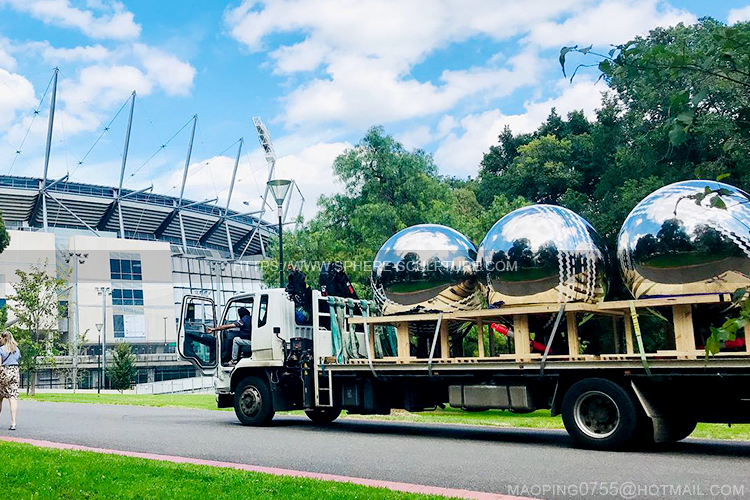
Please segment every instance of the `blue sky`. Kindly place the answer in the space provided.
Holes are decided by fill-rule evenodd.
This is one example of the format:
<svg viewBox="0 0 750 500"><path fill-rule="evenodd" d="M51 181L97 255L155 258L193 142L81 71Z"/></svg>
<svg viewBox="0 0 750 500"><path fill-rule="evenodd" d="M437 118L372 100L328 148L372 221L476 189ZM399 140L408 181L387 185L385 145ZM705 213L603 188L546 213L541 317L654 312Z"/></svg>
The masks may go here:
<svg viewBox="0 0 750 500"><path fill-rule="evenodd" d="M195 199L217 198L224 204L238 139L244 136L245 144L233 204L237 208L258 207L267 169L250 119L260 115L274 138L280 176L295 178L307 200L305 214L312 215L317 197L342 189L331 180L331 164L336 155L357 142L371 125L381 125L410 148L421 148L433 154L442 174L476 176L480 159L506 124L518 132L534 130L554 106L562 113L579 108L591 115L598 105L604 85L583 74L571 84L560 73L556 58L562 45L622 43L653 28L710 16L728 23L750 19L749 0L472 0L289 0L223 3L218 1L0 0L0 173L41 177L49 95L33 118L55 66L61 70L50 177L56 178L69 172L71 180L117 185L128 109L122 110L106 133L101 134L134 89L138 92L125 187L140 188L153 184L157 193L178 194L190 127L161 148L195 113L200 117L185 196Z"/></svg>

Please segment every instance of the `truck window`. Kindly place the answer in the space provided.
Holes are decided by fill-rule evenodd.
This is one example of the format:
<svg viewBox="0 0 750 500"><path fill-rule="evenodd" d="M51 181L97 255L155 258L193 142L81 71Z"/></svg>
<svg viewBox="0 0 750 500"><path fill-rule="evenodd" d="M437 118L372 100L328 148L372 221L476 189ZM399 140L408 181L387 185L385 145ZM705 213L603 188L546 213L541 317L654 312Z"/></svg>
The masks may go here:
<svg viewBox="0 0 750 500"><path fill-rule="evenodd" d="M263 294L260 299L258 315L258 327L261 327L265 325L267 321L268 296L267 294Z"/></svg>
<svg viewBox="0 0 750 500"><path fill-rule="evenodd" d="M254 312L253 308L254 302L254 298L250 298L246 299L243 299L232 301L227 305L227 312L225 318L224 316L223 324L233 323L238 320L238 309L242 307L246 308L249 312L251 317L253 316Z"/></svg>

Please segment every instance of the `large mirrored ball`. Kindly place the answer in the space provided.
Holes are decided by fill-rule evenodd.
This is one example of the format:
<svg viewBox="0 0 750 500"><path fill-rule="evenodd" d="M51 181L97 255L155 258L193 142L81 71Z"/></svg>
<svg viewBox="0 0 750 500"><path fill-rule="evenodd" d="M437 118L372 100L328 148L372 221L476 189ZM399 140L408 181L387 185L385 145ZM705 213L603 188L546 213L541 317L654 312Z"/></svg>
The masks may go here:
<svg viewBox="0 0 750 500"><path fill-rule="evenodd" d="M750 198L747 193L727 184L713 181L692 180L672 184L659 189L641 201L627 217L619 234L617 255L624 281L635 298L733 292L738 288L750 285Z"/></svg>
<svg viewBox="0 0 750 500"><path fill-rule="evenodd" d="M469 239L454 229L442 225L422 224L407 228L392 236L381 248L375 258L371 279L373 291L385 314L393 314L414 311L448 311L477 309L481 307L481 296L478 292L474 268L476 255L476 249Z"/></svg>
<svg viewBox="0 0 750 500"><path fill-rule="evenodd" d="M603 300L608 288L608 254L603 240L589 223L579 215L563 207L548 205L532 205L515 210L499 220L489 231L480 245L477 258L481 283L486 287L488 301L490 305L502 302L508 304L526 304L580 302L598 302Z"/></svg>

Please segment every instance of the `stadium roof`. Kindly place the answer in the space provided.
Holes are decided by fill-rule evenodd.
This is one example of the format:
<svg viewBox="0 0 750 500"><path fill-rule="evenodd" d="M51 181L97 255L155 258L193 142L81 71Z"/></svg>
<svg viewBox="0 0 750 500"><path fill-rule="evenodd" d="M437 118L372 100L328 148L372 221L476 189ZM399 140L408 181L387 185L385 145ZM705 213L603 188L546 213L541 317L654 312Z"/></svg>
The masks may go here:
<svg viewBox="0 0 750 500"><path fill-rule="evenodd" d="M118 201L121 206L126 238L132 239L165 241L182 245L181 231L178 212L181 212L188 247L218 250L224 256L231 254L224 224L228 224L234 253L238 258L247 244L244 256L262 253L261 244L267 245L268 238L275 234L276 226L261 220L257 234L252 236L259 219L231 210L225 215L223 209L212 204L183 200L180 206L178 198L169 196L123 189ZM119 233L120 228L117 210L117 188L71 182L55 182L49 179L46 184L48 225L56 227ZM0 175L0 206L3 218L9 228L43 227L42 200L42 178L36 178Z"/></svg>

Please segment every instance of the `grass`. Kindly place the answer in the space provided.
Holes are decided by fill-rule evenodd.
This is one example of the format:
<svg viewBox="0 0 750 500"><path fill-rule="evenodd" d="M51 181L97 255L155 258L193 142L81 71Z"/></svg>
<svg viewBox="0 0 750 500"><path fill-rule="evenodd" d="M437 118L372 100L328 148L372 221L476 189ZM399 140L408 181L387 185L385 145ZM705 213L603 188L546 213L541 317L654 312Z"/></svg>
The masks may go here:
<svg viewBox="0 0 750 500"><path fill-rule="evenodd" d="M400 421L429 424L440 423L478 425L515 428L564 429L560 416L551 417L549 410L542 410L527 414L515 414L507 411L493 410L482 412L467 412L449 407L430 412L411 413L401 410L395 410L389 415L364 416L360 415L344 415L344 418L389 421ZM217 410L214 394L170 395L96 394L75 394L41 393L31 398L22 395L20 399L31 399L39 401L106 404L189 408L194 409ZM700 423L691 436L697 438L750 441L750 424L739 424L729 427L723 424L710 424ZM301 412L285 412L282 414L301 414ZM233 409L223 409L229 412Z"/></svg>
<svg viewBox="0 0 750 500"><path fill-rule="evenodd" d="M248 498L293 500L324 499L392 499L396 500L441 499L445 497L406 493L345 483L279 476L217 467L171 463L145 459L78 451L47 449L16 443L2 443L0 447L0 480L4 498L63 499L103 499L112 500L158 498L183 499L209 498L217 500L231 499L244 500Z"/></svg>

